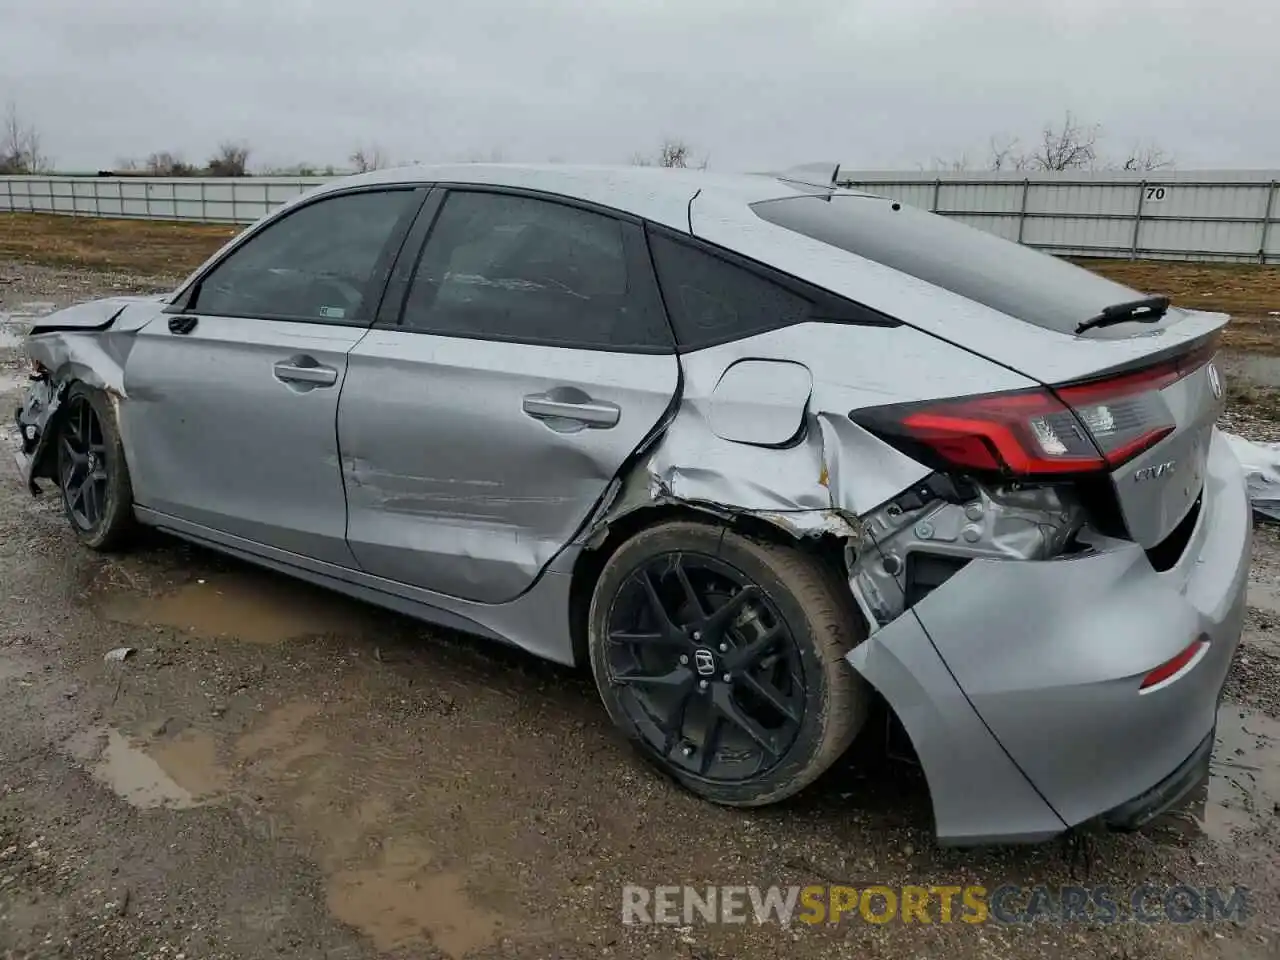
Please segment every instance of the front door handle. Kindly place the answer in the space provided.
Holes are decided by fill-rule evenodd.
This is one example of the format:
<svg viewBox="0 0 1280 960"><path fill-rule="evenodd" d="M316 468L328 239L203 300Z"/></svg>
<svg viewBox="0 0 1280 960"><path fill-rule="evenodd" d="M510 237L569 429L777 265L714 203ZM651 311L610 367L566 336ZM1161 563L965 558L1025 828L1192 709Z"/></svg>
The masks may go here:
<svg viewBox="0 0 1280 960"><path fill-rule="evenodd" d="M321 364L310 356L297 356L273 364L273 372L276 378L282 382L306 384L314 386L332 386L337 382L338 374L336 369Z"/></svg>
<svg viewBox="0 0 1280 960"><path fill-rule="evenodd" d="M568 422L598 429L605 429L617 426L621 413L619 406L611 402L594 400L582 391L570 387L556 388L544 394L532 394L524 397L522 403L523 413L535 419L552 422Z"/></svg>

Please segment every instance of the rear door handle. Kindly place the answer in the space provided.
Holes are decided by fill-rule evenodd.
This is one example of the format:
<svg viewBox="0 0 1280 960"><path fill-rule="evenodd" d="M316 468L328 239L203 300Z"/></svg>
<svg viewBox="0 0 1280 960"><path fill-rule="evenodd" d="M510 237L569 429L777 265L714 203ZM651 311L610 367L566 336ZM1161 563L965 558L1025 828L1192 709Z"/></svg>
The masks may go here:
<svg viewBox="0 0 1280 960"><path fill-rule="evenodd" d="M311 357L301 356L278 362L273 365L273 373L278 380L289 383L299 383L317 386L332 386L337 382L337 369L320 364Z"/></svg>
<svg viewBox="0 0 1280 960"><path fill-rule="evenodd" d="M557 388L547 393L527 395L523 398L522 407L525 414L535 419L546 421L569 421L599 429L606 429L616 426L620 420L620 408L614 403L594 400L584 393L574 388Z"/></svg>

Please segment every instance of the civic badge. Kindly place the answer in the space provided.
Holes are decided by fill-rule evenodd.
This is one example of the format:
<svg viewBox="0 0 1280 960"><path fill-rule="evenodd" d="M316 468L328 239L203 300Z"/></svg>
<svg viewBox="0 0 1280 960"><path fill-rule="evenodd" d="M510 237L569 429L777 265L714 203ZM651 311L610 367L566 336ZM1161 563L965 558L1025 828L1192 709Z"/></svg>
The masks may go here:
<svg viewBox="0 0 1280 960"><path fill-rule="evenodd" d="M1207 376L1210 388L1215 399L1221 399L1223 392L1223 388L1220 376L1214 363L1210 362L1206 367Z"/></svg>

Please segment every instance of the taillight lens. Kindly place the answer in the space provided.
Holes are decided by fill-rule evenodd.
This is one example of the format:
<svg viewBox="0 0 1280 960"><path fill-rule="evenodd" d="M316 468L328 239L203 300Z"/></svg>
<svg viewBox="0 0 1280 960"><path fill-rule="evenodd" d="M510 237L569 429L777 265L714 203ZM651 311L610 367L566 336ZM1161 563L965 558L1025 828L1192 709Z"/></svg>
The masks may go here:
<svg viewBox="0 0 1280 960"><path fill-rule="evenodd" d="M1049 389L1037 389L950 400L876 408L850 412L851 419L909 452L952 469L1019 476L1055 476L1111 470L1159 442L1177 426L1159 391L1202 366L1212 357L1213 343L1170 361L1132 373Z"/></svg>

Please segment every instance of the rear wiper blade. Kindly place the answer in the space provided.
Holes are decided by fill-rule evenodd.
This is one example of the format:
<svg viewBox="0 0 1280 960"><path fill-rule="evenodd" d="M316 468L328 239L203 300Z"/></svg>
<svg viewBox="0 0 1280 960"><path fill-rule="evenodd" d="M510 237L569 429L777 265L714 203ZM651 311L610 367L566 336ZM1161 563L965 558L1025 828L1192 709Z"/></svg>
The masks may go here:
<svg viewBox="0 0 1280 960"><path fill-rule="evenodd" d="M1145 298L1117 304L1106 307L1097 315L1080 323L1074 332L1078 335L1090 329L1105 327L1129 321L1151 323L1160 320L1166 313L1170 305L1170 298L1166 296L1153 296Z"/></svg>

